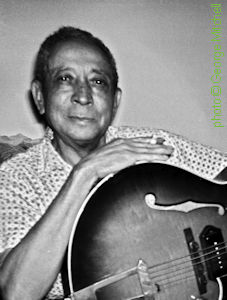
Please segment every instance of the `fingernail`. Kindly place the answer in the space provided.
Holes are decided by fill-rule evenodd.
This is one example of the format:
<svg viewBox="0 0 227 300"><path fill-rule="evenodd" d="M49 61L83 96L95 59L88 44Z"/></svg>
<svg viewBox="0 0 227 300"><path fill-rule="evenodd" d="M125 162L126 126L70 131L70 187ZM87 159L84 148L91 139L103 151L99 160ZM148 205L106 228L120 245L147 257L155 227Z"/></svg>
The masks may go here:
<svg viewBox="0 0 227 300"><path fill-rule="evenodd" d="M158 137L157 136L156 143L159 144L163 144L165 140L164 138Z"/></svg>

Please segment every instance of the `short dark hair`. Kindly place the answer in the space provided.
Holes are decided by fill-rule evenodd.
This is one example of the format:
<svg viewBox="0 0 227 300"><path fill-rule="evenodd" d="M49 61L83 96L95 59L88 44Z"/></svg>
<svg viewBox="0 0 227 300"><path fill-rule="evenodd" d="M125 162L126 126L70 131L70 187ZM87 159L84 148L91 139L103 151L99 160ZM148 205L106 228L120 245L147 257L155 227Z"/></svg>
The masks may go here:
<svg viewBox="0 0 227 300"><path fill-rule="evenodd" d="M49 59L53 50L54 50L57 44L61 42L65 42L74 40L75 41L82 41L95 46L100 50L106 59L110 66L112 71L113 79L113 91L116 91L118 84L118 74L115 60L112 54L105 44L98 38L94 36L89 32L70 26L63 26L56 31L52 34L47 37L41 45L38 53L36 59L34 71L33 80L38 80L44 87L46 78L45 75L48 70Z"/></svg>

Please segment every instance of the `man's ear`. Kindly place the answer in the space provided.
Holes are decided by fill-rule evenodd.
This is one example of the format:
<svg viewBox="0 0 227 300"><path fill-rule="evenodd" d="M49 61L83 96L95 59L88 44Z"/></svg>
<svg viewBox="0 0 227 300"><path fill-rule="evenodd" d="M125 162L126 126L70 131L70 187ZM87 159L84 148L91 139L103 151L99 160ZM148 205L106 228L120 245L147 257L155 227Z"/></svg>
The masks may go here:
<svg viewBox="0 0 227 300"><path fill-rule="evenodd" d="M44 98L43 96L42 87L40 82L36 80L33 80L31 84L31 90L34 101L37 108L40 114L43 115L45 112Z"/></svg>
<svg viewBox="0 0 227 300"><path fill-rule="evenodd" d="M117 87L114 97L113 112L113 120L116 114L121 101L122 91L119 87Z"/></svg>

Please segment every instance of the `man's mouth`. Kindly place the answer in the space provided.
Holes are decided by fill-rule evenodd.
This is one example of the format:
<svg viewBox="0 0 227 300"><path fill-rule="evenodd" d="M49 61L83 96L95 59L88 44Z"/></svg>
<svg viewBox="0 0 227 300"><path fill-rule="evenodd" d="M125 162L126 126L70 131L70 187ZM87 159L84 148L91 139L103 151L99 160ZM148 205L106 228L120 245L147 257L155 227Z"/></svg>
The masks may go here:
<svg viewBox="0 0 227 300"><path fill-rule="evenodd" d="M71 115L70 117L69 115L69 118L82 123L90 122L94 120L94 118L86 116Z"/></svg>

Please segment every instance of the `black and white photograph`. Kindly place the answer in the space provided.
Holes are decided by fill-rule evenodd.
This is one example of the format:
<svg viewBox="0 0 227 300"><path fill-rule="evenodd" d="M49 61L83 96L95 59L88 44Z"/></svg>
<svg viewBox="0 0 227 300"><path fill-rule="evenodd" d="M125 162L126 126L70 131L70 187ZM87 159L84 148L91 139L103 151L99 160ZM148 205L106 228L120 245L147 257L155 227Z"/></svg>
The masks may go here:
<svg viewBox="0 0 227 300"><path fill-rule="evenodd" d="M213 2L205 0L0 0L0 209L0 300L213 300L227 300L227 97L227 39L227 0Z"/></svg>

